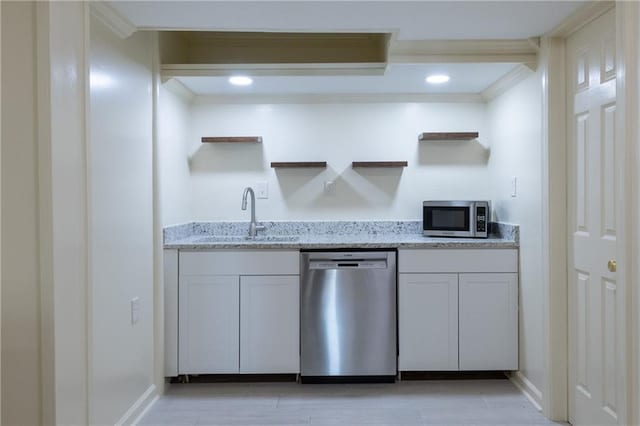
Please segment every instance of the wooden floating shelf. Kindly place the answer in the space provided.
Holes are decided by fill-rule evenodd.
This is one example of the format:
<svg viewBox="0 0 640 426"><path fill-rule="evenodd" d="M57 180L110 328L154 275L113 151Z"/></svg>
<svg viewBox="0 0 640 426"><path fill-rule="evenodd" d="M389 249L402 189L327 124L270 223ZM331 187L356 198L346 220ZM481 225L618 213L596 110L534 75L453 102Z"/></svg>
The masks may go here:
<svg viewBox="0 0 640 426"><path fill-rule="evenodd" d="M262 136L226 136L224 137L202 137L201 142L204 143L262 143Z"/></svg>
<svg viewBox="0 0 640 426"><path fill-rule="evenodd" d="M328 162L325 161L321 162L271 162L271 167L274 168L326 168Z"/></svg>
<svg viewBox="0 0 640 426"><path fill-rule="evenodd" d="M407 167L409 162L405 161L355 161L351 163L353 168L381 168L402 167Z"/></svg>
<svg viewBox="0 0 640 426"><path fill-rule="evenodd" d="M478 138L479 134L478 132L425 132L418 136L419 141L433 141L456 140L472 140Z"/></svg>

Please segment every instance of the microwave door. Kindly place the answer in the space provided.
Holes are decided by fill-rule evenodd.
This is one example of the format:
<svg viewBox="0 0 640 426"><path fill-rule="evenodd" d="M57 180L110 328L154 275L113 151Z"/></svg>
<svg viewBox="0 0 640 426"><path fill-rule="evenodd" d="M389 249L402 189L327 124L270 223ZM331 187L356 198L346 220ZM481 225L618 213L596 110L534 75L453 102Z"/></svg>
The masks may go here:
<svg viewBox="0 0 640 426"><path fill-rule="evenodd" d="M473 214L475 213L472 205L467 205L463 206L424 206L424 218L423 225L424 235L431 236L442 236L465 237L473 236Z"/></svg>

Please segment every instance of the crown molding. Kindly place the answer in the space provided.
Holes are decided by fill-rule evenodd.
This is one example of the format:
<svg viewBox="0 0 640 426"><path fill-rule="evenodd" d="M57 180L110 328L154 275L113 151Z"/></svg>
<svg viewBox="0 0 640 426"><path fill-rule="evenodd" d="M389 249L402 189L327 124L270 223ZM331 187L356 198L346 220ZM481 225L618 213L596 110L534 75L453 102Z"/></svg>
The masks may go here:
<svg viewBox="0 0 640 426"><path fill-rule="evenodd" d="M528 77L533 73L531 69L523 65L519 65L482 91L480 94L484 101L488 102L496 98Z"/></svg>
<svg viewBox="0 0 640 426"><path fill-rule="evenodd" d="M184 101L188 103L192 102L195 99L196 95L192 90L177 79L172 78L163 83L163 87Z"/></svg>
<svg viewBox="0 0 640 426"><path fill-rule="evenodd" d="M479 63L489 62L524 63L532 69L537 62L537 48L531 39L509 39L505 40L391 40L389 47L388 63L466 63L472 62Z"/></svg>
<svg viewBox="0 0 640 426"><path fill-rule="evenodd" d="M615 1L601 1L593 1L583 6L564 20L556 27L544 35L546 37L556 37L565 38L581 28L593 20L615 7Z"/></svg>
<svg viewBox="0 0 640 426"><path fill-rule="evenodd" d="M128 37L137 31L137 27L130 21L111 6L104 1L90 1L90 13L97 18L110 28L115 34L124 39Z"/></svg>
<svg viewBox="0 0 640 426"><path fill-rule="evenodd" d="M301 94L279 95L195 95L194 104L282 104L293 103L297 104L352 103L485 103L480 94L474 93L432 94L353 94L337 93L335 94Z"/></svg>

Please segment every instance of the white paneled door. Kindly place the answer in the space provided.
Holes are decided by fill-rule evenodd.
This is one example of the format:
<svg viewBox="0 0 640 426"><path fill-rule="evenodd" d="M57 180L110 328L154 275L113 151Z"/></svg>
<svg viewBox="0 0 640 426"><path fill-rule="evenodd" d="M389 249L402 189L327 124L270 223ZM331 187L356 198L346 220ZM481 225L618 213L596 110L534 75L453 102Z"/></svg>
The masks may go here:
<svg viewBox="0 0 640 426"><path fill-rule="evenodd" d="M616 222L616 165L615 154L616 79L615 58L615 12L611 10L567 38L568 135L569 229L569 319L570 341L569 376L570 384L570 419L572 424L616 424L620 422L620 370L624 367L618 359L624 348L621 344L624 337L620 332L622 321L620 313L623 308L616 280L615 265L618 230Z"/></svg>

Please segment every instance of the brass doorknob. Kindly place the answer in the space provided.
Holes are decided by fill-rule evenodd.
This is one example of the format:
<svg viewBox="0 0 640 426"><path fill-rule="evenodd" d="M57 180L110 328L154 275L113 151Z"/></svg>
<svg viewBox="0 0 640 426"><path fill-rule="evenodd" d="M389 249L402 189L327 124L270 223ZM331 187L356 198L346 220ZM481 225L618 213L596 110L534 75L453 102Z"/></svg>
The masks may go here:
<svg viewBox="0 0 640 426"><path fill-rule="evenodd" d="M608 270L611 272L616 272L617 270L617 264L616 260L609 260L608 263Z"/></svg>

